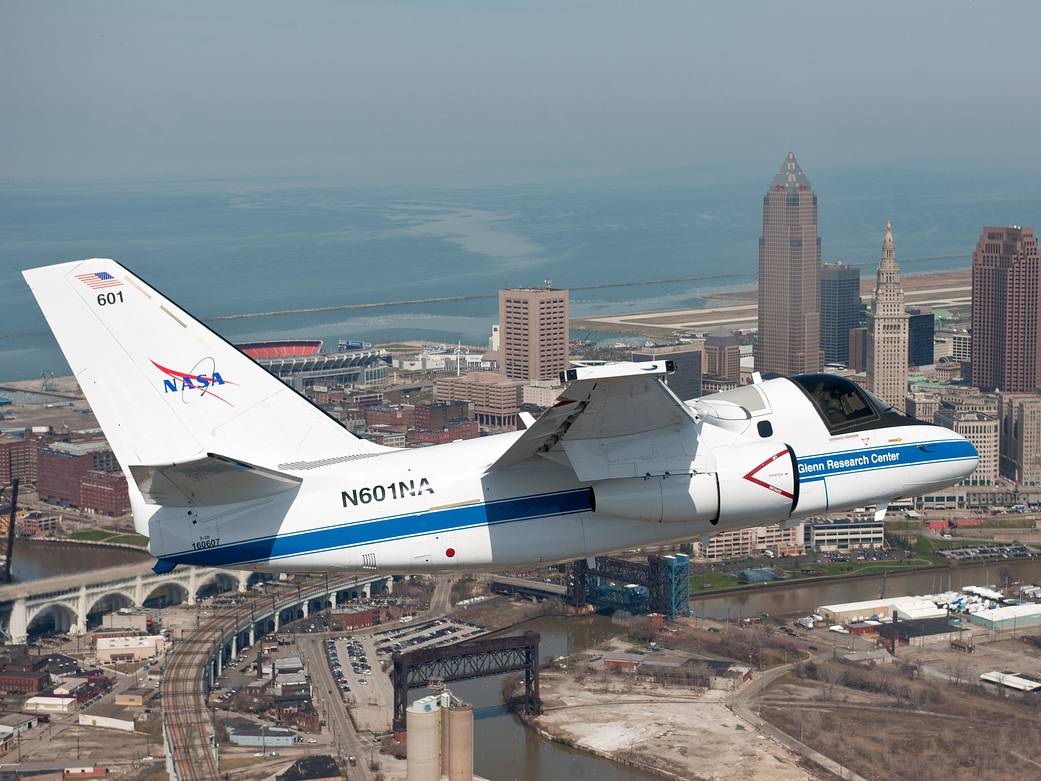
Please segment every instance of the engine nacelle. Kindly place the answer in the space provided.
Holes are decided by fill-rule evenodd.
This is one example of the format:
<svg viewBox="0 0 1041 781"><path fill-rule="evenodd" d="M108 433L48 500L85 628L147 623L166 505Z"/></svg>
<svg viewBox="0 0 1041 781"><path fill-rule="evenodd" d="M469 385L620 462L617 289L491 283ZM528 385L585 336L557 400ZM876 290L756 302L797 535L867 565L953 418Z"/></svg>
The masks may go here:
<svg viewBox="0 0 1041 781"><path fill-rule="evenodd" d="M608 515L642 521L672 523L706 522L723 527L773 523L786 520L795 508L798 495L798 476L794 455L789 447L775 442L750 441L715 449L712 454L716 463L716 472L702 471L689 474L648 476L641 478L616 478L597 483L592 487L595 511Z"/></svg>
<svg viewBox="0 0 1041 781"><path fill-rule="evenodd" d="M785 444L774 441L752 441L715 450L720 499L719 527L732 527L776 523L787 519L794 510L798 500L798 473L794 452Z"/></svg>
<svg viewBox="0 0 1041 781"><path fill-rule="evenodd" d="M655 522L677 522L706 521L714 523L719 513L719 497L716 476L710 473L696 473L665 476L650 476L643 478L620 478L607 480L594 485L593 492L596 512L623 518Z"/></svg>

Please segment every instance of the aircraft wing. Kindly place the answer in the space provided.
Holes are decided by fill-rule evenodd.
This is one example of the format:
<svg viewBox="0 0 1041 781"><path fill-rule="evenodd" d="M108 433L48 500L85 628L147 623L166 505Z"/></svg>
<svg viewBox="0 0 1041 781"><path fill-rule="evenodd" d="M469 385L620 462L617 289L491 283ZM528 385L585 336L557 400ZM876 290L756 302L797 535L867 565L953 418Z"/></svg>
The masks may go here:
<svg viewBox="0 0 1041 781"><path fill-rule="evenodd" d="M571 465L580 480L594 481L620 477L688 473L696 452L700 425L695 414L680 401L662 381L662 377L673 370L671 361L620 363L570 368L561 377L570 382L555 405L529 427L490 468L511 467L535 456Z"/></svg>

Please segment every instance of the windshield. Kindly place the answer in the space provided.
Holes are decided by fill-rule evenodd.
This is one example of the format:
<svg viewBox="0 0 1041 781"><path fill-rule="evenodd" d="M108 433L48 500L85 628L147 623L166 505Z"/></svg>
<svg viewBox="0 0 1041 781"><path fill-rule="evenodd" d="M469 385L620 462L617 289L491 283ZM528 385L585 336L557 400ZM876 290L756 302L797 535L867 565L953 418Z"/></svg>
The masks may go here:
<svg viewBox="0 0 1041 781"><path fill-rule="evenodd" d="M829 428L838 428L860 420L877 417L878 414L869 401L864 391L851 381L833 375L818 374L814 375L801 375L791 378L806 391L824 419Z"/></svg>
<svg viewBox="0 0 1041 781"><path fill-rule="evenodd" d="M828 374L805 374L789 378L811 399L831 435L880 428L913 425L922 425L922 422L904 414L847 378Z"/></svg>

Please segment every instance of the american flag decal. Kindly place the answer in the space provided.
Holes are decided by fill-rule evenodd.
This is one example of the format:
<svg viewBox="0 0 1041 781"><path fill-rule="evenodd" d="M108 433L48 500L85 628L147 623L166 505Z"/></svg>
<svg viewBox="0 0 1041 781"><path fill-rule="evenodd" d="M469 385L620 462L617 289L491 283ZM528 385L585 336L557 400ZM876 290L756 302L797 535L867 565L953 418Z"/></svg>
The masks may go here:
<svg viewBox="0 0 1041 781"><path fill-rule="evenodd" d="M103 271L83 274L77 274L76 278L91 289L100 289L121 286L121 282L108 272Z"/></svg>

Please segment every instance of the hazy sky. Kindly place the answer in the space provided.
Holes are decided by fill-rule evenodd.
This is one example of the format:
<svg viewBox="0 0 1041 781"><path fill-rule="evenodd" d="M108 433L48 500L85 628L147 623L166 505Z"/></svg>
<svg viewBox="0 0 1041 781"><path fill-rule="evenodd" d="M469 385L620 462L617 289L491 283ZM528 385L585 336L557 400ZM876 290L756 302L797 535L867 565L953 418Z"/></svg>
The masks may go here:
<svg viewBox="0 0 1041 781"><path fill-rule="evenodd" d="M0 0L0 177L120 177L135 175L309 174L328 170L370 182L509 177L752 160L780 161L789 146L819 165L920 160L1039 165L1041 153L1041 1L952 0L887 2L638 2L338 1L266 2L67 2Z"/></svg>

